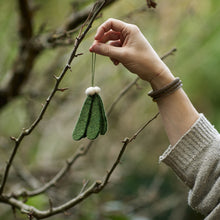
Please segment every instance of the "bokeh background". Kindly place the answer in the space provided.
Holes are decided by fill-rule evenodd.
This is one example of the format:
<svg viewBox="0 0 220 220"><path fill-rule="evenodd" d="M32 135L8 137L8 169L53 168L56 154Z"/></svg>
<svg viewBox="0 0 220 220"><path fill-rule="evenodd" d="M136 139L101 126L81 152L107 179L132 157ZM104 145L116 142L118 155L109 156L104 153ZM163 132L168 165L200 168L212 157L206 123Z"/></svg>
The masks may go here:
<svg viewBox="0 0 220 220"><path fill-rule="evenodd" d="M220 66L220 2L216 0L203 1L189 0L180 1L170 0L157 1L157 9L148 9L145 0L118 0L109 7L102 11L102 15L95 21L92 28L77 51L84 54L76 58L72 64L72 72L68 72L62 82L62 86L70 88L63 93L57 93L50 106L43 120L31 135L26 138L19 149L7 186L8 191L15 191L23 187L29 188L28 184L21 176L22 172L28 173L29 177L43 184L56 174L70 156L88 140L74 142L71 137L74 126L85 98L84 90L91 85L91 55L88 49L92 42L97 27L109 17L113 17L138 25L141 30L158 53L161 56L175 47L178 51L173 55L168 57L165 61L173 73L181 78L186 92L199 112L204 113L211 122L220 130L220 78L219 74ZM158 159L169 144L159 116L128 147L119 166L104 191L92 196L82 203L62 214L48 218L58 220L64 219L99 220L195 220L204 218L187 207L187 201L188 189L180 181L171 170L164 165L158 163ZM84 181L92 182L103 177L114 161L122 145L121 141L126 137L131 137L143 124L157 113L157 107L146 94L151 89L147 83L139 80L137 84L131 88L116 106L108 119L109 127L107 134L98 138L86 156L80 158L61 182L44 195L34 197L26 202L42 210L48 208L48 197L52 198L53 204L58 205L77 195ZM28 127L39 114L42 104L55 84L53 74L58 75L67 62L73 45L65 46L61 45L45 50L36 61L31 75L22 90L21 95L12 100L9 104L0 110L0 174L4 172L5 162L10 154L13 144L9 137L18 136L23 127ZM19 41L18 30L18 13L16 0L0 0L0 80L1 86L10 70L18 52ZM93 2L89 0L78 1L72 0L36 0L32 1L38 8L34 16L34 32L38 33L44 23L44 28L41 34L51 33L64 23L70 13L80 10ZM137 77L120 65L115 67L108 58L97 56L95 82L102 90L101 94L106 110L125 87ZM15 218L10 207L0 203L0 219L10 220ZM26 219L27 217L17 212L17 219ZM77 36L73 34L72 39Z"/></svg>

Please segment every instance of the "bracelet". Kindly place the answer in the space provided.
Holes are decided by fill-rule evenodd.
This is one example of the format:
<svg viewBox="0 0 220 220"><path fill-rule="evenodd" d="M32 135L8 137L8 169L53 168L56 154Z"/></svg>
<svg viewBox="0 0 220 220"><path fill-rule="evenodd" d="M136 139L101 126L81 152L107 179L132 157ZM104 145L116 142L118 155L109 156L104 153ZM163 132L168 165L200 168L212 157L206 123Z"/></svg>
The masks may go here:
<svg viewBox="0 0 220 220"><path fill-rule="evenodd" d="M171 94L183 86L182 82L179 78L178 76L176 79L175 77L175 80L170 83L162 88L158 90L154 91L151 91L147 94L154 100L152 101L156 101L160 98Z"/></svg>

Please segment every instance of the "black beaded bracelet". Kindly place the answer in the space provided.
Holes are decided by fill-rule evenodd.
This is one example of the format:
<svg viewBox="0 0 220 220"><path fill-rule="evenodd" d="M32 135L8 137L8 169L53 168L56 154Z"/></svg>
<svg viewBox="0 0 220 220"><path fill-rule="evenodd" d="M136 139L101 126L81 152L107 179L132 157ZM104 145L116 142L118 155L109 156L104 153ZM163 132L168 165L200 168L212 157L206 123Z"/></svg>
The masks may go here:
<svg viewBox="0 0 220 220"><path fill-rule="evenodd" d="M171 94L183 86L182 82L179 78L178 76L176 79L175 77L175 80L170 83L162 88L158 90L154 91L151 91L147 94L154 100L152 101L157 101L159 98L164 97Z"/></svg>

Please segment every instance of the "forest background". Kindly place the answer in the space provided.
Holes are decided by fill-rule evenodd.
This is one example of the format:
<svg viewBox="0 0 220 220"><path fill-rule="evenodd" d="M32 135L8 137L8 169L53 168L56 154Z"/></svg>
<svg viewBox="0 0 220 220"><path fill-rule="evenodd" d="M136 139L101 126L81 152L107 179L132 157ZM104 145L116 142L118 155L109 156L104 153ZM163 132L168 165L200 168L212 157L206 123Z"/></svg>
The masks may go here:
<svg viewBox="0 0 220 220"><path fill-rule="evenodd" d="M46 182L54 176L69 156L87 141L74 142L71 135L85 97L84 90L91 85L91 54L88 49L93 41L97 27L108 18L113 17L137 25L161 57L172 49L177 48L176 52L166 58L165 61L173 73L182 79L184 88L198 111L204 113L213 124L220 130L220 78L219 74L220 66L220 4L219 0L201 1L189 0L181 1L169 0L157 1L157 8L148 8L145 0L134 1L130 0L117 0L102 11L100 15L80 45L78 52L84 54L75 58L71 66L72 70L67 73L62 81L61 86L68 89L63 92L57 93L43 119L33 133L25 139L17 154L7 184L7 190L16 191L23 187L32 187ZM88 198L82 203L64 213L54 216L48 219L113 220L165 220L204 219L187 206L187 195L188 189L178 180L173 172L163 164L158 165L158 159L169 144L158 116L128 147L119 165L113 174L107 187L101 192ZM87 154L79 159L64 178L46 194L40 195L27 200L27 204L43 209L48 206L48 197L57 205L73 197L80 189L85 182L92 182L102 177L111 166L120 151L122 140L126 137L130 137L147 121L157 113L157 107L146 94L150 89L148 84L139 79L120 100L108 118L109 128L107 134L99 137ZM66 64L78 32L74 33L57 40L52 44L34 61L34 65L29 78L22 86L21 93L0 109L0 167L1 179L5 169L5 164L12 150L13 142L10 137L19 135L23 128L28 126L35 120L41 109L42 105L55 83L53 76L58 75ZM17 1L11 0L0 0L0 88L3 88L9 74L12 69L19 50L18 20L19 14ZM30 2L36 6L33 22L34 26L33 33L41 35L52 33L64 24L70 14L84 9L95 1L87 0L76 1L72 0L35 0ZM102 90L101 94L106 110L125 87L136 79L136 76L130 73L121 65L115 67L108 58L97 56L95 82ZM10 206L0 203L0 219L8 220L15 218ZM17 219L26 219L26 215L16 212Z"/></svg>

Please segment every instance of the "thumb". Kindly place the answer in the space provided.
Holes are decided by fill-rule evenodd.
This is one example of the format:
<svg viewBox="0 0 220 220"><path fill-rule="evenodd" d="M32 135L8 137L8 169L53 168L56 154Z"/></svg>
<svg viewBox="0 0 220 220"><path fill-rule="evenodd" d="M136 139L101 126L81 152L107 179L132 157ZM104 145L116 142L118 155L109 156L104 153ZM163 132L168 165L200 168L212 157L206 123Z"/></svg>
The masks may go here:
<svg viewBox="0 0 220 220"><path fill-rule="evenodd" d="M121 48L119 47L117 47L110 45L102 43L96 43L91 46L89 50L91 51L89 52L94 52L101 55L107 56L111 58L118 59L120 59L121 55Z"/></svg>

